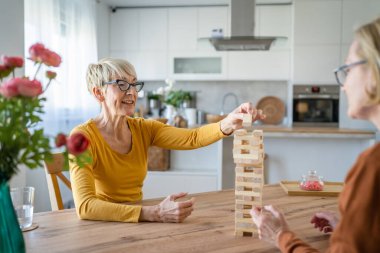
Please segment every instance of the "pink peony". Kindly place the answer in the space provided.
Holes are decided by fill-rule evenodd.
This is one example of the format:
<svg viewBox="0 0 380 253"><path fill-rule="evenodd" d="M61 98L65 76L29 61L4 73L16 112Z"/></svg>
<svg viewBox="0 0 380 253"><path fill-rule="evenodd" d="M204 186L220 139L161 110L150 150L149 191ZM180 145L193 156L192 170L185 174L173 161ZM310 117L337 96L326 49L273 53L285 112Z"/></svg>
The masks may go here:
<svg viewBox="0 0 380 253"><path fill-rule="evenodd" d="M42 58L45 53L46 48L45 47L44 45L40 43L35 43L37 44L33 44L29 49L30 59L35 62L42 62Z"/></svg>
<svg viewBox="0 0 380 253"><path fill-rule="evenodd" d="M68 152L76 156L82 153L87 149L89 144L89 140L81 133L73 133L67 140L67 146Z"/></svg>
<svg viewBox="0 0 380 253"><path fill-rule="evenodd" d="M19 57L14 57L2 56L2 59L3 63L6 67L13 68L19 67L19 68L23 66L24 62L23 58Z"/></svg>
<svg viewBox="0 0 380 253"><path fill-rule="evenodd" d="M27 97L35 97L41 94L42 94L43 90L42 89L42 84L37 80L36 79L32 80L27 79L23 79L24 81L18 83L18 90L20 94L21 95Z"/></svg>
<svg viewBox="0 0 380 253"><path fill-rule="evenodd" d="M44 54L42 56L42 62L46 64L48 66L58 67L61 63L61 57L57 54L54 52L47 49L46 49Z"/></svg>
<svg viewBox="0 0 380 253"><path fill-rule="evenodd" d="M49 80L54 79L57 75L57 73L53 71L46 71L46 76Z"/></svg>
<svg viewBox="0 0 380 253"><path fill-rule="evenodd" d="M56 136L55 140L55 143L56 147L60 147L66 145L66 135L62 133L60 133Z"/></svg>
<svg viewBox="0 0 380 253"><path fill-rule="evenodd" d="M13 78L8 81L3 83L3 84L0 88L0 92L4 97L9 98L20 95L19 94L18 87L18 83L23 82L23 79L21 78Z"/></svg>

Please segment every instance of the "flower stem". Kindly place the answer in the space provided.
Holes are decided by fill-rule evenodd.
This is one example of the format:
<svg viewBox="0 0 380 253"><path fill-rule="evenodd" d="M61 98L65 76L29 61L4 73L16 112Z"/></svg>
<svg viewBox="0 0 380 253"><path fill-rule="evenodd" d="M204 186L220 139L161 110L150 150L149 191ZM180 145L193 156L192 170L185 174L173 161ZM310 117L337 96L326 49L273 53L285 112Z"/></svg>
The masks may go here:
<svg viewBox="0 0 380 253"><path fill-rule="evenodd" d="M34 76L34 79L36 79L38 73L42 65L42 61L38 66L38 67Z"/></svg>
<svg viewBox="0 0 380 253"><path fill-rule="evenodd" d="M53 79L49 79L48 85L47 83L45 90L44 88L43 93L47 90L52 80Z"/></svg>

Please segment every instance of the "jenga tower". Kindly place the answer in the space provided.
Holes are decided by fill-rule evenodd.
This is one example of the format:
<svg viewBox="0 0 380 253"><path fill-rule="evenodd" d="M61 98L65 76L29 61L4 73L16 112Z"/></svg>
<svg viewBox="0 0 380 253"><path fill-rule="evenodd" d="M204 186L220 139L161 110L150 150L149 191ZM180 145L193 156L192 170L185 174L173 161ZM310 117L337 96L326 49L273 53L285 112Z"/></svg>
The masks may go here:
<svg viewBox="0 0 380 253"><path fill-rule="evenodd" d="M251 218L249 213L253 206L258 206L262 207L262 194L264 179L264 158L263 135L263 131L261 130L248 131L245 129L235 131L233 146L233 151L234 163L236 164L235 193L235 235L240 236L252 236L257 235L257 229ZM251 126L252 119L250 114L246 118L244 116L243 127L247 128Z"/></svg>

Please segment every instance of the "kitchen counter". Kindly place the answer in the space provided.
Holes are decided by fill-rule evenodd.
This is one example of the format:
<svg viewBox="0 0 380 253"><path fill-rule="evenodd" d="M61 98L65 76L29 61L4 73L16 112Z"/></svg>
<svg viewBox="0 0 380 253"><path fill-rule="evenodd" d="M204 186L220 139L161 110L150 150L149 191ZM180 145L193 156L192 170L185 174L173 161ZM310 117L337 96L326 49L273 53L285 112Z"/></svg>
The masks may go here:
<svg viewBox="0 0 380 253"><path fill-rule="evenodd" d="M376 133L373 131L358 130L352 129L334 128L312 127L294 127L272 126L268 126L258 125L253 127L256 129L262 129L264 132L264 137L268 136L273 137L302 137L333 138L355 138L372 139L376 139Z"/></svg>

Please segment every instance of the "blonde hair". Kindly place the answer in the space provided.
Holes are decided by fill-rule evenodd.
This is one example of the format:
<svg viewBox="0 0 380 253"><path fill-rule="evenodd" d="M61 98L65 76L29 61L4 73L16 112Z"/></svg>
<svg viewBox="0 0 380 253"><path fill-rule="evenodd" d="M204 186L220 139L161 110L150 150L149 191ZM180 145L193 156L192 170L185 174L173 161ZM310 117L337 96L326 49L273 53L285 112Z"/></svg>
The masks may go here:
<svg viewBox="0 0 380 253"><path fill-rule="evenodd" d="M134 78L137 77L135 69L133 65L127 61L122 59L108 58L103 58L96 64L90 64L88 67L86 76L88 92L92 93L92 88L95 87L99 87L99 88L103 87L104 83L116 79L121 79L126 76L130 76Z"/></svg>
<svg viewBox="0 0 380 253"><path fill-rule="evenodd" d="M373 21L358 28L355 32L355 40L359 43L359 48L357 53L360 58L367 60L368 65L372 73L372 79L375 83L375 89L368 91L367 89L367 93L372 103L380 103L380 17L379 17Z"/></svg>

